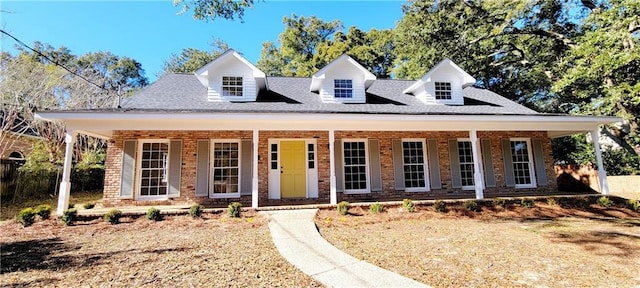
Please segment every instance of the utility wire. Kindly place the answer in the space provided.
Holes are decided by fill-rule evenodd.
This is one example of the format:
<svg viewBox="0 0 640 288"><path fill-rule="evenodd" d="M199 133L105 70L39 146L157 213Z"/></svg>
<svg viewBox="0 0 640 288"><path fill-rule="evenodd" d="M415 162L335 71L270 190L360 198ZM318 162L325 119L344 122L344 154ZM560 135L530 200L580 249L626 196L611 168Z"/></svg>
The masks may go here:
<svg viewBox="0 0 640 288"><path fill-rule="evenodd" d="M14 40L19 44L23 46L32 51L38 55L44 58L55 65L60 67L72 74L93 85L102 90L106 91L107 93L112 92L107 89L99 85L74 71L71 70L65 66L52 59L46 55L35 49L26 44L14 36L7 32L1 29L0 30L1 33L6 35Z"/></svg>

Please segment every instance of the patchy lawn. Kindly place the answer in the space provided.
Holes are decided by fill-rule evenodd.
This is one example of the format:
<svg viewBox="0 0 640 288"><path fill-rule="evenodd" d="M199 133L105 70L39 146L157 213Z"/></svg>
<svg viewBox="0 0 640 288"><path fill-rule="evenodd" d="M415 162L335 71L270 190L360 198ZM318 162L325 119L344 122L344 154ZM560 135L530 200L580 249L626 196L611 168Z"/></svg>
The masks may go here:
<svg viewBox="0 0 640 288"><path fill-rule="evenodd" d="M246 212L242 219L233 219L223 215L205 214L203 219L193 219L188 216L173 216L159 222L150 221L143 217L137 219L123 218L125 223L111 225L99 220L66 227L56 220L38 221L31 227L23 228L13 220L0 224L1 269L0 286L76 287L242 287L305 286L322 286L302 273L280 256L272 242L266 220L253 212Z"/></svg>
<svg viewBox="0 0 640 288"><path fill-rule="evenodd" d="M11 199L3 199L0 204L0 221L15 219L15 216L23 209L29 207L35 207L41 204L46 204L51 206L53 211L55 212L58 200L57 196L49 196L45 198L26 199L18 200L13 204ZM75 204L79 205L90 202L101 202L103 195L102 191L86 191L84 192L74 192L70 193L70 204Z"/></svg>
<svg viewBox="0 0 640 288"><path fill-rule="evenodd" d="M353 207L348 216L341 216L334 210L321 210L315 220L322 235L332 244L355 257L422 282L438 287L633 287L640 285L640 214L621 207L605 209L593 204L579 209L537 202L535 208L527 209L515 204L505 208L494 208L489 201L481 212L467 212L458 205L445 213L435 212L431 206L418 206L415 213L404 212L397 206L377 215L371 215L367 207Z"/></svg>

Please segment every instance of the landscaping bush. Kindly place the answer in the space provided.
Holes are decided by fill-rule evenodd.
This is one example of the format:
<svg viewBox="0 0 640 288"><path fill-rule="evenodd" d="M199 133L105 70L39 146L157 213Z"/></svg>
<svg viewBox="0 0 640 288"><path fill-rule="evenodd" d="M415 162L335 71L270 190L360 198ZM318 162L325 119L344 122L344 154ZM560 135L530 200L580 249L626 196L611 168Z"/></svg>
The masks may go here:
<svg viewBox="0 0 640 288"><path fill-rule="evenodd" d="M203 210L203 207L199 204L195 204L191 206L189 210L189 215L194 218L200 218L202 214Z"/></svg>
<svg viewBox="0 0 640 288"><path fill-rule="evenodd" d="M63 210L63 215L61 215L59 219L67 226L71 226L76 219L77 217L77 210L75 209L68 209L64 211Z"/></svg>
<svg viewBox="0 0 640 288"><path fill-rule="evenodd" d="M146 214L146 218L149 220L157 221L161 221L162 220L162 216L159 209L152 207L150 208L149 208Z"/></svg>
<svg viewBox="0 0 640 288"><path fill-rule="evenodd" d="M557 198L549 197L547 199L546 197L547 203L547 205L552 206L558 206L558 201L555 199Z"/></svg>
<svg viewBox="0 0 640 288"><path fill-rule="evenodd" d="M438 212L446 212L447 210L446 203L444 201L440 200L436 200L434 203L434 210Z"/></svg>
<svg viewBox="0 0 640 288"><path fill-rule="evenodd" d="M598 198L597 202L601 207L608 208L612 206L614 204L612 200L606 196L601 196L603 197Z"/></svg>
<svg viewBox="0 0 640 288"><path fill-rule="evenodd" d="M51 210L52 209L50 205L44 204L40 205L38 205L35 209L35 213L43 219L43 220L48 219L50 218Z"/></svg>
<svg viewBox="0 0 640 288"><path fill-rule="evenodd" d="M522 198L521 201L521 206L525 208L532 208L534 205L534 200L529 198Z"/></svg>
<svg viewBox="0 0 640 288"><path fill-rule="evenodd" d="M23 227L27 227L30 226L34 223L35 219L36 212L31 208L25 208L21 210L17 216L17 221L23 225Z"/></svg>
<svg viewBox="0 0 640 288"><path fill-rule="evenodd" d="M479 206L476 201L472 200L468 200L463 203L463 207L466 211L475 212L480 211Z"/></svg>
<svg viewBox="0 0 640 288"><path fill-rule="evenodd" d="M384 208L382 204L377 202L372 204L369 207L370 212L374 214L378 214L382 212Z"/></svg>
<svg viewBox="0 0 640 288"><path fill-rule="evenodd" d="M496 199L495 197L492 201L493 206L497 208L497 207L506 208L507 208L506 200L502 198L498 197Z"/></svg>
<svg viewBox="0 0 640 288"><path fill-rule="evenodd" d="M338 213L342 215L346 215L347 214L350 207L350 203L346 201L343 201L337 204L337 209Z"/></svg>
<svg viewBox="0 0 640 288"><path fill-rule="evenodd" d="M105 214L104 217L105 222L107 222L114 225L120 223L120 219L122 216L122 214L120 210L116 209L112 209Z"/></svg>
<svg viewBox="0 0 640 288"><path fill-rule="evenodd" d="M241 203L237 202L233 202L228 205L228 213L230 217L235 218L239 218L241 215L241 207L242 207Z"/></svg>
<svg viewBox="0 0 640 288"><path fill-rule="evenodd" d="M403 207L405 211L410 212L410 213L415 212L415 203L410 199L403 199Z"/></svg>
<svg viewBox="0 0 640 288"><path fill-rule="evenodd" d="M75 203L69 202L68 207L68 209L74 209L75 207Z"/></svg>
<svg viewBox="0 0 640 288"><path fill-rule="evenodd" d="M85 203L83 206L84 209L91 209L95 207L96 203L94 202L87 202L89 203Z"/></svg>
<svg viewBox="0 0 640 288"><path fill-rule="evenodd" d="M639 200L629 199L626 203L627 208L631 210L640 212L640 202Z"/></svg>

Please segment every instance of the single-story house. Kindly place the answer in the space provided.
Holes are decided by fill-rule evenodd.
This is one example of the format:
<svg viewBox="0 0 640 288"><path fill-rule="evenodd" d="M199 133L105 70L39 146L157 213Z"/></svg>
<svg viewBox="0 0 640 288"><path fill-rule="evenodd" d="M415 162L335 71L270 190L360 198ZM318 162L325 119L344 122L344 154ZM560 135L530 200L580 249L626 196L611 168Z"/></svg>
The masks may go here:
<svg viewBox="0 0 640 288"><path fill-rule="evenodd" d="M349 56L342 55L308 78L268 76L233 50L229 50L192 74L167 74L113 109L48 111L39 112L38 117L51 121L64 121L68 130L65 167L58 207L67 207L72 148L76 132L108 140L104 202L105 206L180 204L198 203L223 206L235 200L252 207L287 204L332 203L343 201L372 201L408 198L469 197L481 199L486 195L525 195L552 192L557 189L551 153L551 138L587 132L598 140L598 125L621 121L614 117L575 116L539 113L485 89L475 87L476 80L449 59L445 59L417 80L379 79ZM598 142L594 141L600 174L604 175ZM602 192L607 193L607 184L602 181Z"/></svg>

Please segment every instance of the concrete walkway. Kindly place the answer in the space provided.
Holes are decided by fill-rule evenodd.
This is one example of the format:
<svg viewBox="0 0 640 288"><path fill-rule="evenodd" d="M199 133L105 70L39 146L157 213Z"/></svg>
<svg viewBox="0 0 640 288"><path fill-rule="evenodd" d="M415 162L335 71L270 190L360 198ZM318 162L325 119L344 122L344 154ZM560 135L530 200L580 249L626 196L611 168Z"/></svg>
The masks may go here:
<svg viewBox="0 0 640 288"><path fill-rule="evenodd" d="M273 240L279 252L291 263L303 272L329 287L430 287L426 285L357 259L343 252L330 244L320 235L315 226L314 219L317 209L302 209L298 210L262 211L269 219L269 226Z"/></svg>

